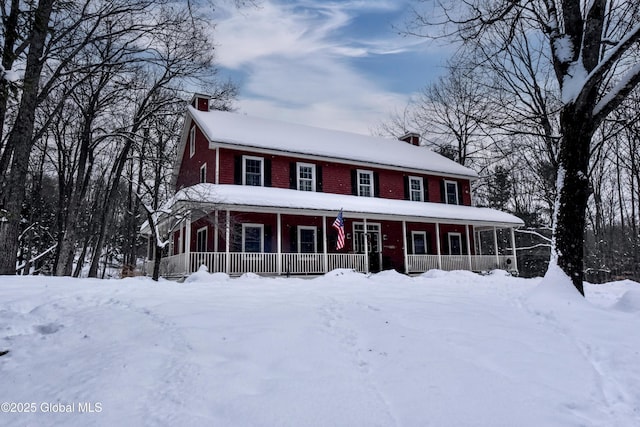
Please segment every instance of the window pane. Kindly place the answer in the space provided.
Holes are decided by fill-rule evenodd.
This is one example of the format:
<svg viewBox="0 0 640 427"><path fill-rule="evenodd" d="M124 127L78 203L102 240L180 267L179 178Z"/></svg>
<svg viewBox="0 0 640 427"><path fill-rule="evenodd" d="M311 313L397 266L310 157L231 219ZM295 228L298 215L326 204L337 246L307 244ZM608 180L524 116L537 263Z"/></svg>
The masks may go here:
<svg viewBox="0 0 640 427"><path fill-rule="evenodd" d="M411 200L414 201L422 201L422 182L420 179L412 178L410 180Z"/></svg>
<svg viewBox="0 0 640 427"><path fill-rule="evenodd" d="M315 253L315 230L309 229L300 229L300 247L299 249L300 253Z"/></svg>
<svg viewBox="0 0 640 427"><path fill-rule="evenodd" d="M262 166L262 161L257 159L245 159L245 184L253 186L261 186L262 184L261 176Z"/></svg>
<svg viewBox="0 0 640 427"><path fill-rule="evenodd" d="M359 196L371 197L372 193L372 189L371 174L366 172L362 173L359 173Z"/></svg>
<svg viewBox="0 0 640 427"><path fill-rule="evenodd" d="M245 227L244 231L244 252L262 252L262 229L259 227Z"/></svg>
<svg viewBox="0 0 640 427"><path fill-rule="evenodd" d="M299 183L298 187L300 191L313 191L313 184L314 168L311 166L300 165L298 171L299 169L298 176Z"/></svg>
<svg viewBox="0 0 640 427"><path fill-rule="evenodd" d="M448 182L446 185L447 203L450 204L458 204L457 185L456 183L452 183Z"/></svg>
<svg viewBox="0 0 640 427"><path fill-rule="evenodd" d="M458 235L451 235L450 238L450 254L453 255L460 255L462 254L461 241L461 237Z"/></svg>
<svg viewBox="0 0 640 427"><path fill-rule="evenodd" d="M417 254L426 254L426 248L425 235L421 233L419 234L414 234L413 239L414 237L414 253Z"/></svg>

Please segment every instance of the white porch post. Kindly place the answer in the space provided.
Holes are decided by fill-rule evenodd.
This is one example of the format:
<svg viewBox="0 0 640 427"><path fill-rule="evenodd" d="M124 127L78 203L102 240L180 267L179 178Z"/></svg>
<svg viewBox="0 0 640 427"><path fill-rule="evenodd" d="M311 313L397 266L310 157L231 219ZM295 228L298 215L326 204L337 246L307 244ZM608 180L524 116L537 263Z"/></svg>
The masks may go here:
<svg viewBox="0 0 640 427"><path fill-rule="evenodd" d="M407 232L406 221L402 221L403 244L403 254L404 258L405 274L408 274L409 272L407 242Z"/></svg>
<svg viewBox="0 0 640 427"><path fill-rule="evenodd" d="M277 273L279 276L282 272L282 238L281 233L282 229L281 224L281 215L278 211L277 216Z"/></svg>
<svg viewBox="0 0 640 427"><path fill-rule="evenodd" d="M185 270L186 274L191 274L190 267L191 263L190 262L190 256L191 248L190 250L191 236L191 212L189 212L186 220L185 239Z"/></svg>
<svg viewBox="0 0 640 427"><path fill-rule="evenodd" d="M328 271L328 255L327 228L327 219L326 215L323 215L323 228L322 226L323 234L323 243L324 265L324 270L326 274Z"/></svg>
<svg viewBox="0 0 640 427"><path fill-rule="evenodd" d="M510 228L511 240L512 248L513 264L514 268L516 272L518 271L517 254L516 250L515 235L514 228L512 227Z"/></svg>
<svg viewBox="0 0 640 427"><path fill-rule="evenodd" d="M497 266L498 267L500 266L498 246L497 233L496 228L494 225L493 230L494 244L495 254Z"/></svg>
<svg viewBox="0 0 640 427"><path fill-rule="evenodd" d="M469 266L469 270L472 271L473 269L472 259L470 243L470 228L469 224L466 224L466 239L468 256Z"/></svg>
<svg viewBox="0 0 640 427"><path fill-rule="evenodd" d="M219 232L219 213L217 209L214 212L214 252L218 253L219 240L218 236Z"/></svg>
<svg viewBox="0 0 640 427"><path fill-rule="evenodd" d="M369 257L368 248L367 227L367 222L366 218L363 218L363 225L364 233L363 237L364 243L365 265L365 274L369 274Z"/></svg>
<svg viewBox="0 0 640 427"><path fill-rule="evenodd" d="M225 242L226 246L225 251L225 272L230 275L230 217L230 212L227 208L225 219Z"/></svg>
<svg viewBox="0 0 640 427"><path fill-rule="evenodd" d="M440 234L439 223L435 222L436 232L436 244L438 259L438 268L442 270L442 258L441 249Z"/></svg>
<svg viewBox="0 0 640 427"><path fill-rule="evenodd" d="M182 254L184 251L184 224L181 224L180 228L179 241L178 250L178 254Z"/></svg>
<svg viewBox="0 0 640 427"><path fill-rule="evenodd" d="M478 245L479 255L482 255L482 247L481 236L481 232L479 229L476 233L476 241Z"/></svg>

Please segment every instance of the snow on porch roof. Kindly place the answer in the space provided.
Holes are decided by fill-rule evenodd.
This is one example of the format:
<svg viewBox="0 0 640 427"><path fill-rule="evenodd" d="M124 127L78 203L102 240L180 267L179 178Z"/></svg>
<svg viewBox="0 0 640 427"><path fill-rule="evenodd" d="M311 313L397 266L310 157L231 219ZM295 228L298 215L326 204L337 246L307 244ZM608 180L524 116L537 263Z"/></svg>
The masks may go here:
<svg viewBox="0 0 640 427"><path fill-rule="evenodd" d="M288 209L303 209L311 211L337 212L342 208L346 217L357 215L396 216L409 220L413 217L434 220L442 220L455 222L466 221L482 225L517 226L525 225L522 220L510 214L493 209L438 203L387 199L302 191L278 188L247 186L207 184L198 184L178 191L170 203L184 202L211 203L223 208L237 206L259 208Z"/></svg>
<svg viewBox="0 0 640 427"><path fill-rule="evenodd" d="M479 177L476 172L436 153L425 147L419 147L399 140L325 129L246 116L241 114L219 111L201 111L189 106L189 112L210 141L240 145L264 149L270 149L295 153L392 166L466 177L473 179Z"/></svg>

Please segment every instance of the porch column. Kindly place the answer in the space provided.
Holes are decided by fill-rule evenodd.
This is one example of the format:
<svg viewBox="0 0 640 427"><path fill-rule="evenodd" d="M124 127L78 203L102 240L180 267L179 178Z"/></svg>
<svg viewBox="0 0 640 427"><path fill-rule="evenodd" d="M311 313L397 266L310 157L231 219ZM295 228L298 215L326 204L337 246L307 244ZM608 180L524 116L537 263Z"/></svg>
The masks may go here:
<svg viewBox="0 0 640 427"><path fill-rule="evenodd" d="M478 245L479 256L480 255L482 255L482 250L481 233L480 235L481 231L479 229L476 233L476 241Z"/></svg>
<svg viewBox="0 0 640 427"><path fill-rule="evenodd" d="M441 247L440 236L439 223L435 222L436 232L436 244L438 259L438 268L442 270L442 262Z"/></svg>
<svg viewBox="0 0 640 427"><path fill-rule="evenodd" d="M281 215L278 211L277 216L277 274L281 276L282 270L282 238L281 233L282 229L281 224Z"/></svg>
<svg viewBox="0 0 640 427"><path fill-rule="evenodd" d="M191 236L191 212L189 212L186 220L185 239L185 268L186 274L191 274L190 267L191 265L190 260L190 256L191 248L190 250Z"/></svg>
<svg viewBox="0 0 640 427"><path fill-rule="evenodd" d="M230 275L230 212L227 208L225 219L225 242L226 246L225 253L225 272Z"/></svg>
<svg viewBox="0 0 640 427"><path fill-rule="evenodd" d="M407 234L406 221L402 221L403 244L403 254L404 258L405 274L409 273L408 257L407 244Z"/></svg>
<svg viewBox="0 0 640 427"><path fill-rule="evenodd" d="M496 228L494 225L493 230L494 244L495 254L497 266L499 269L500 264L498 246L497 233Z"/></svg>
<svg viewBox="0 0 640 427"><path fill-rule="evenodd" d="M219 213L217 209L214 212L214 252L218 253L219 240L218 236L219 232Z"/></svg>
<svg viewBox="0 0 640 427"><path fill-rule="evenodd" d="M470 243L470 228L469 224L466 224L466 239L468 256L469 266L469 270L472 271L473 269L472 259Z"/></svg>
<svg viewBox="0 0 640 427"><path fill-rule="evenodd" d="M327 228L327 219L326 215L323 215L322 220L323 218L323 228L322 226L323 234L323 243L324 265L324 270L326 274L328 271L328 255Z"/></svg>
<svg viewBox="0 0 640 427"><path fill-rule="evenodd" d="M363 238L364 242L365 266L365 274L369 274L369 258L368 249L367 222L366 218L363 218L363 224L364 234Z"/></svg>
<svg viewBox="0 0 640 427"><path fill-rule="evenodd" d="M511 240L512 248L513 266L516 272L518 271L517 255L516 250L515 236L514 229L513 227L510 228Z"/></svg>
<svg viewBox="0 0 640 427"><path fill-rule="evenodd" d="M185 243L184 236L184 224L181 224L180 228L178 254L182 254L184 251L184 241Z"/></svg>

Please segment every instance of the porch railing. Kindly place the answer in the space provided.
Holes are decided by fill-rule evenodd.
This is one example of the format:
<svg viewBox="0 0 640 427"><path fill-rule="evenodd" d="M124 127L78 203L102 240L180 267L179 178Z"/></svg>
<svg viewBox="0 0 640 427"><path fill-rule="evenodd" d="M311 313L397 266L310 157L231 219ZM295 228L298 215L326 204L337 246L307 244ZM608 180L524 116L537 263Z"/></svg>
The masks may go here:
<svg viewBox="0 0 640 427"><path fill-rule="evenodd" d="M192 252L187 261L185 253L163 258L161 262L161 276L177 276L189 274L198 270L204 264L210 272L226 272L234 275L249 272L261 274L319 274L339 268L353 269L360 272L366 272L367 257L363 254L332 254L266 253L229 253L229 259L225 252ZM423 272L440 268L447 271L456 270L486 271L498 268L508 270L514 269L515 263L507 261L513 257L501 255L496 259L496 255L441 255L440 267L438 255L407 255L409 273ZM151 274L153 262L149 261L145 263L147 274Z"/></svg>
<svg viewBox="0 0 640 427"><path fill-rule="evenodd" d="M515 266L511 256L501 255L497 257L494 255L441 255L442 264L441 269L446 271L459 270L486 271L495 269L514 270ZM438 268L438 255L408 255L408 269L410 273L422 272Z"/></svg>

